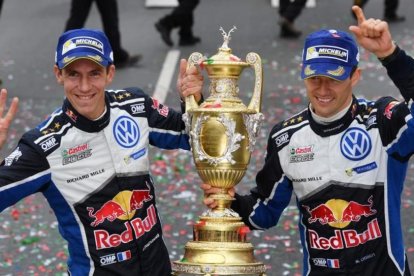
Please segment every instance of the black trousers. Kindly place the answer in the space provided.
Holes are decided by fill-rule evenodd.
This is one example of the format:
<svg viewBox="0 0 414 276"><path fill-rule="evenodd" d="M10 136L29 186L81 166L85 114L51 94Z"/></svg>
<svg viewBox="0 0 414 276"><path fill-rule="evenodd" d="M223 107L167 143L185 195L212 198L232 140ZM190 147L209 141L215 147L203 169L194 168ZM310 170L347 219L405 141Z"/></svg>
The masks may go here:
<svg viewBox="0 0 414 276"><path fill-rule="evenodd" d="M384 17L394 17L396 16L396 12L399 5L399 0L384 0ZM354 0L354 5L358 5L358 6L362 7L369 1L367 0Z"/></svg>
<svg viewBox="0 0 414 276"><path fill-rule="evenodd" d="M115 63L124 61L128 59L129 55L121 46L121 37L119 27L119 22L117 0L72 0L71 4L70 15L68 19L66 24L65 31L73 29L83 28L88 17L91 7L92 3L95 2L101 17L103 29L108 38L113 50L114 54L114 59Z"/></svg>
<svg viewBox="0 0 414 276"><path fill-rule="evenodd" d="M298 17L305 6L307 0L295 0L292 2L289 0L280 0L279 3L279 14L286 19L291 22L294 22L297 17Z"/></svg>
<svg viewBox="0 0 414 276"><path fill-rule="evenodd" d="M199 0L179 0L179 5L175 8L174 8L172 12L161 19L159 22L168 28L171 29L179 27L180 28L179 32L179 36L183 39L193 37L192 28L194 22L193 13L194 10L197 6L199 4Z"/></svg>

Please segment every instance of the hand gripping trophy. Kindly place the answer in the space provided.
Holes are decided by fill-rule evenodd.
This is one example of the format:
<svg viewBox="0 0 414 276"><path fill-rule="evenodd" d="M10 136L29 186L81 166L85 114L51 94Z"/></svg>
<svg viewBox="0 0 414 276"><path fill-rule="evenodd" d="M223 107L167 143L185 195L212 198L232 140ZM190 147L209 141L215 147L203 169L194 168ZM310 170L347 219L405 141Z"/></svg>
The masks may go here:
<svg viewBox="0 0 414 276"><path fill-rule="evenodd" d="M188 242L185 247L185 253L183 259L173 262L173 274L207 275L265 275L266 268L264 264L255 260L252 243L246 241L246 235L249 231L237 213L229 208L233 199L228 193L228 190L238 184L246 172L259 130L264 117L261 112L262 84L263 73L260 57L255 53L248 53L245 63L234 55L229 47L230 34L237 28L233 27L227 34L221 27L224 41L217 54L207 59L197 52L190 55L189 60L189 66L198 64L201 68L205 68L210 80L209 90L210 96L199 106L192 95L186 99L186 110L184 118L190 136L194 160L198 174L204 182L222 190L220 194L210 195L219 203L217 208L208 210L201 215L193 227L193 240ZM255 74L254 92L247 108L238 97L239 90L237 82L242 70L247 67L253 67Z"/></svg>

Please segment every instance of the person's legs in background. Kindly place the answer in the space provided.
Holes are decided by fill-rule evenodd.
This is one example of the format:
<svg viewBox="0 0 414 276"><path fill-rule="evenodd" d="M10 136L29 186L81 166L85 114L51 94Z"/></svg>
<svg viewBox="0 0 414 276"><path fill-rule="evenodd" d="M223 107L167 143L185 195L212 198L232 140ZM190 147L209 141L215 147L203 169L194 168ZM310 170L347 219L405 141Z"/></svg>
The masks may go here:
<svg viewBox="0 0 414 276"><path fill-rule="evenodd" d="M400 22L405 21L405 18L406 17L397 15L397 9L399 5L399 0L385 0L384 3L384 20L390 23L396 22Z"/></svg>
<svg viewBox="0 0 414 276"><path fill-rule="evenodd" d="M176 28L180 28L179 33L179 46L188 46L193 45L201 41L200 38L193 35L192 29L194 22L194 18L193 14L194 10L197 6L199 4L199 0L179 0L179 5L169 14L163 17L157 22L155 23L155 27L160 34L163 41L169 46L173 46L173 42L171 38L171 33L172 29Z"/></svg>
<svg viewBox="0 0 414 276"><path fill-rule="evenodd" d="M89 14L89 13L93 0L72 0L71 3L70 14L68 19L66 23L65 30L66 31L73 29L76 29L83 28Z"/></svg>
<svg viewBox="0 0 414 276"><path fill-rule="evenodd" d="M280 26L280 36L283 38L296 38L300 36L302 32L294 27L294 23L295 19L299 16L303 8L305 7L307 0L295 0L292 2L289 0L279 0L279 14L281 18L279 22Z"/></svg>
<svg viewBox="0 0 414 276"><path fill-rule="evenodd" d="M180 19L179 26L180 26L179 35L180 36L179 43L180 46L184 46L193 45L201 41L199 37L194 36L192 30L194 22L194 17L193 12L199 3L199 0L179 0L180 5L182 10L175 16Z"/></svg>
<svg viewBox="0 0 414 276"><path fill-rule="evenodd" d="M116 0L96 0L97 5L102 21L103 29L109 40L111 44L114 55L114 63L118 68L132 65L138 62L142 57L139 55L130 56L127 51L122 48L121 43L121 36L120 32L118 12L118 8Z"/></svg>

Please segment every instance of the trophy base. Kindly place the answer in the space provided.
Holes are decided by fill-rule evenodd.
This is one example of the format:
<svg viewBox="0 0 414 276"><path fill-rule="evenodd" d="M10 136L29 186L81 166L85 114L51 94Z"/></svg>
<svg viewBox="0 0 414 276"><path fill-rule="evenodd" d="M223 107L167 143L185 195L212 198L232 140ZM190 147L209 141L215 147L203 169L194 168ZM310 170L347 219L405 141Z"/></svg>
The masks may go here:
<svg viewBox="0 0 414 276"><path fill-rule="evenodd" d="M200 217L200 221L195 224L193 228L193 241L186 242L184 258L179 261L174 261L172 265L173 275L260 275L265 276L266 266L262 263L257 261L254 257L254 249L252 244L246 241L246 235L249 230L234 211L228 209L223 212L218 212L223 216L218 216L212 212L205 213Z"/></svg>
<svg viewBox="0 0 414 276"><path fill-rule="evenodd" d="M200 264L186 263L178 261L174 261L173 264L173 271L172 275L203 275L207 276L218 275L256 275L265 276L266 267L261 263L254 263L242 265L235 265L229 264L225 265L209 264Z"/></svg>

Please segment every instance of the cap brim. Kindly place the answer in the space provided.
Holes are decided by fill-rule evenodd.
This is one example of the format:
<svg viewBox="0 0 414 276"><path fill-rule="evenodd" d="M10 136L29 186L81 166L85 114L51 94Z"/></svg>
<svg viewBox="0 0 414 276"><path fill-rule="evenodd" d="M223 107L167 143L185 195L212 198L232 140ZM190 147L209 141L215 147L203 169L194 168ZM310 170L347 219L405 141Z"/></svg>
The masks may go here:
<svg viewBox="0 0 414 276"><path fill-rule="evenodd" d="M343 81L347 79L350 75L354 66L346 66L338 64L328 63L312 63L310 64L305 64L302 66L301 75L302 79L305 79L316 76L325 76L339 81Z"/></svg>
<svg viewBox="0 0 414 276"><path fill-rule="evenodd" d="M74 53L71 55L67 56L63 59L57 62L59 69L62 69L77 60L84 59L90 60L94 62L103 67L107 67L107 66L112 63L100 55L91 55L90 52L85 53L79 52L78 53Z"/></svg>

